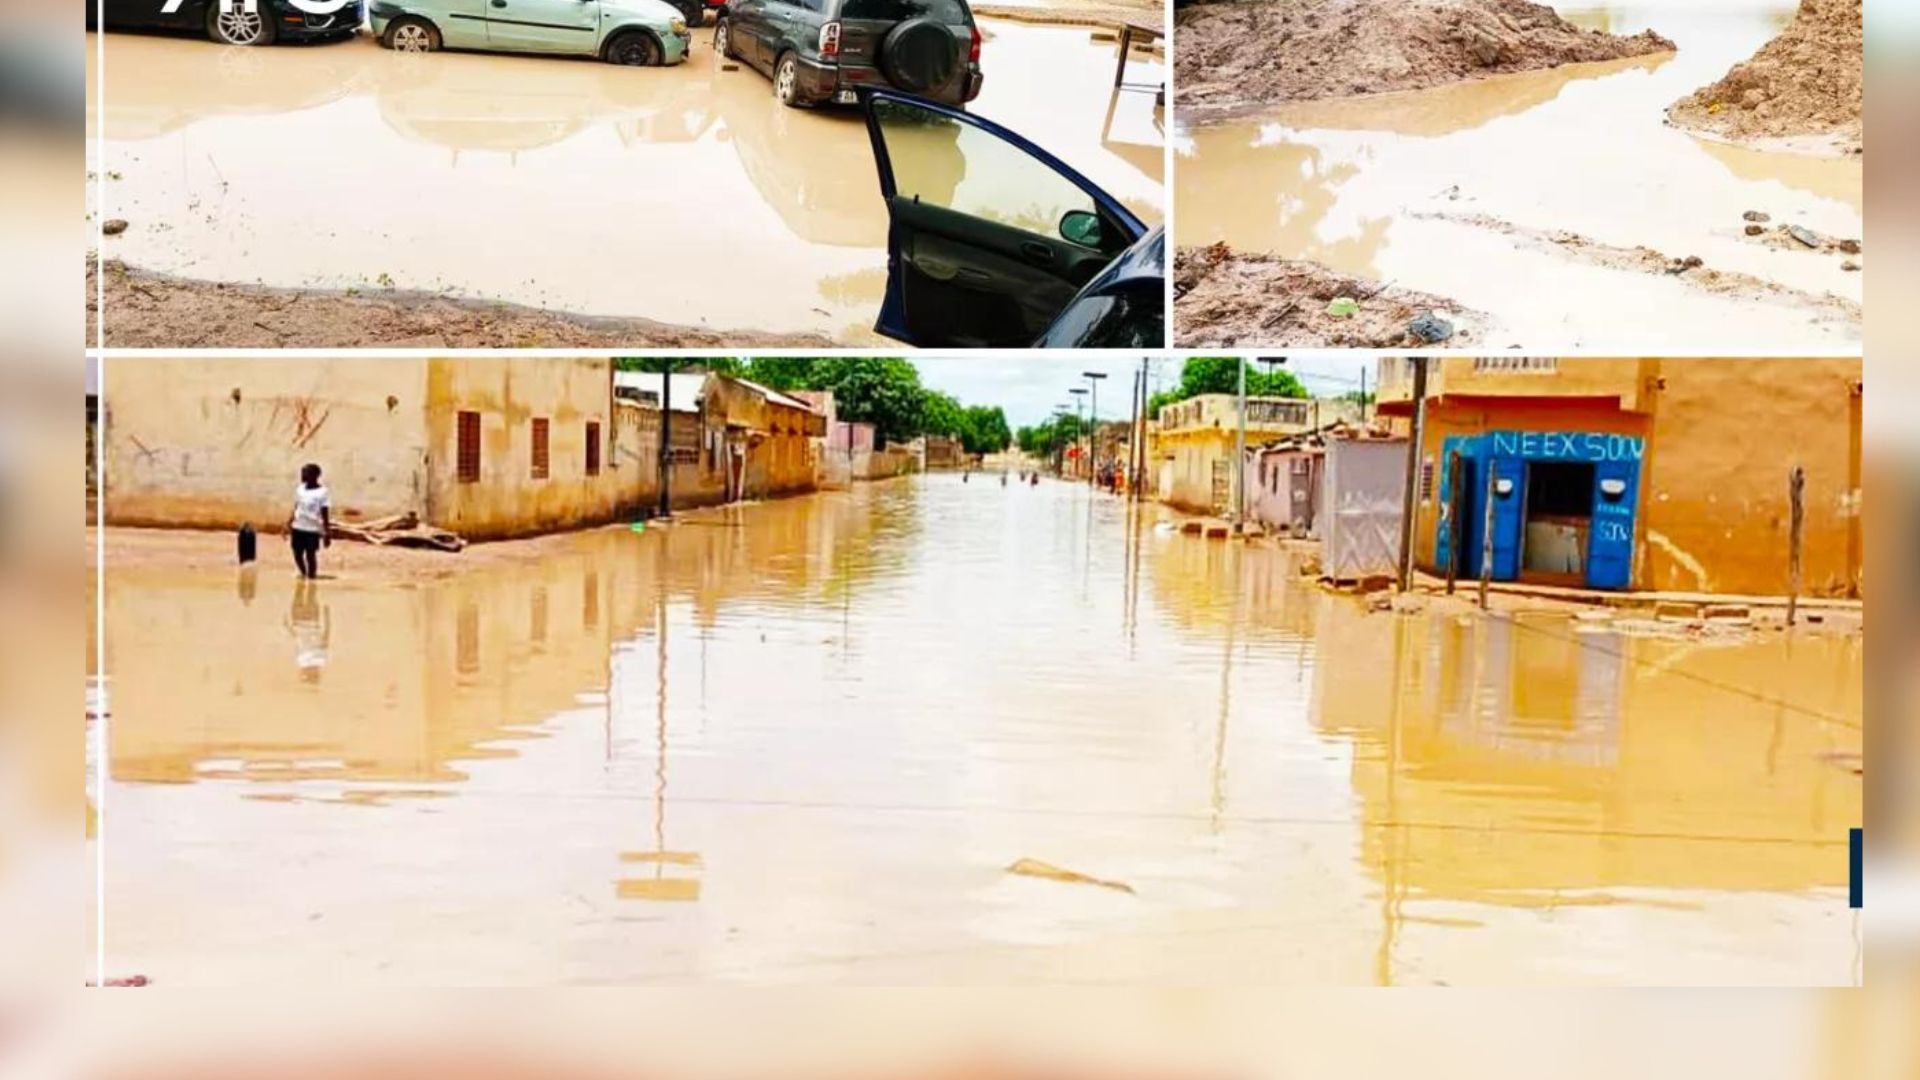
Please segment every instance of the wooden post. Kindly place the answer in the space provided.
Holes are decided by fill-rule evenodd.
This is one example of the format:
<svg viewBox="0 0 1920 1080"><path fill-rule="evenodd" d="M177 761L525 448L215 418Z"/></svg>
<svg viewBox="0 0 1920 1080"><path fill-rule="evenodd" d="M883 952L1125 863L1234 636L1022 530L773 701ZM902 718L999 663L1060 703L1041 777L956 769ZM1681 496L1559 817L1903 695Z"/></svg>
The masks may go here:
<svg viewBox="0 0 1920 1080"><path fill-rule="evenodd" d="M1483 610L1488 609L1488 596L1493 554L1493 533L1495 486L1495 469L1490 457L1486 464L1486 477L1483 513L1483 528L1478 600L1479 607Z"/></svg>
<svg viewBox="0 0 1920 1080"><path fill-rule="evenodd" d="M671 517L671 471L673 459L671 438L672 432L672 409L671 388L672 360L662 360L662 369L659 460L659 495L657 516L663 520Z"/></svg>
<svg viewBox="0 0 1920 1080"><path fill-rule="evenodd" d="M1448 541L1448 558L1445 570L1447 594L1452 596L1455 592L1460 536L1458 518L1459 504L1463 503L1462 481L1462 457L1457 449L1448 454L1448 500L1442 504L1441 511L1445 518Z"/></svg>
<svg viewBox="0 0 1920 1080"><path fill-rule="evenodd" d="M1790 522L1789 553L1789 589L1786 621L1788 626L1794 626L1797 615L1797 603L1802 584L1802 554L1804 511L1804 468L1797 464L1789 473Z"/></svg>
<svg viewBox="0 0 1920 1080"><path fill-rule="evenodd" d="M1118 57L1113 85L1116 89L1122 86L1133 37L1133 26L1123 23L1121 28L1120 39L1117 51Z"/></svg>
<svg viewBox="0 0 1920 1080"><path fill-rule="evenodd" d="M1410 587L1413 562L1414 519L1419 505L1418 494L1419 469L1424 433L1424 412L1427 363L1426 358L1414 358L1413 403L1412 419L1405 464L1405 483L1400 530L1397 586L1399 592L1406 593Z"/></svg>

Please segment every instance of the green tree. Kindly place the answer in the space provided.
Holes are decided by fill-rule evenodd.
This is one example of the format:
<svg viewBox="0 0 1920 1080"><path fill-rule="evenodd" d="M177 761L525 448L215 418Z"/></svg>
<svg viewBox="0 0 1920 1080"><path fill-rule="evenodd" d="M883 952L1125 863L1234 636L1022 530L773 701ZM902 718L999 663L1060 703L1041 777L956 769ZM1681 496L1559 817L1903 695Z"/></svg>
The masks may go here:
<svg viewBox="0 0 1920 1080"><path fill-rule="evenodd" d="M904 358L863 358L831 357L813 359L810 388L832 391L837 412L843 420L872 423L880 440L906 441L923 431L927 392L921 384L918 369Z"/></svg>
<svg viewBox="0 0 1920 1080"><path fill-rule="evenodd" d="M755 357L748 363L747 378L777 390L818 389L812 382L815 359L808 357Z"/></svg>
<svg viewBox="0 0 1920 1080"><path fill-rule="evenodd" d="M926 396L922 427L924 433L953 437L964 437L967 421L966 410L957 399L948 394L938 391L928 390Z"/></svg>
<svg viewBox="0 0 1920 1080"><path fill-rule="evenodd" d="M963 411L960 435L966 451L971 454L1001 453L1013 441L1003 409L998 406L968 406Z"/></svg>
<svg viewBox="0 0 1920 1080"><path fill-rule="evenodd" d="M1149 416L1156 416L1162 406L1204 394L1237 394L1240 358L1234 357L1191 357L1183 365L1180 384L1175 388L1161 391L1150 396L1148 403ZM1293 373L1282 368L1269 369L1259 361L1247 361L1247 392L1249 396L1306 398L1311 396L1304 384Z"/></svg>

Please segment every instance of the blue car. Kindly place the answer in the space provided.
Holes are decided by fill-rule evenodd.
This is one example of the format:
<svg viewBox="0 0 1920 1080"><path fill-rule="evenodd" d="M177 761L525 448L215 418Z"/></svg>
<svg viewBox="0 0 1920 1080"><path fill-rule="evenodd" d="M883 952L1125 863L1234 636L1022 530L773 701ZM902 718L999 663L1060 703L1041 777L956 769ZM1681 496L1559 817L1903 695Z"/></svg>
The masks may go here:
<svg viewBox="0 0 1920 1080"><path fill-rule="evenodd" d="M1070 167L1018 135L976 115L897 91L869 90L861 98L889 219L887 284L875 332L915 346L953 348L1160 348L1165 346L1165 228L1148 228L1133 213Z"/></svg>

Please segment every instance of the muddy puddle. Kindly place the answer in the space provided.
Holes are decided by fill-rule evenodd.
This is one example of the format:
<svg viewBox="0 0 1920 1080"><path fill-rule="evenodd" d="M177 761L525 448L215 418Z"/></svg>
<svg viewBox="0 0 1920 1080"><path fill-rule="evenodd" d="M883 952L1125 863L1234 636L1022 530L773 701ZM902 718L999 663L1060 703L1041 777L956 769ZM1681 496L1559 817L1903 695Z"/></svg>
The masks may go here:
<svg viewBox="0 0 1920 1080"><path fill-rule="evenodd" d="M1183 123L1176 136L1179 245L1214 243L1319 262L1343 272L1449 298L1496 320L1483 344L1532 348L1849 348L1861 341L1862 273L1842 269L1848 258L1776 245L1745 235L1745 211L1769 214L1771 227L1796 225L1826 236L1859 239L1862 231L1862 159L1755 150L1699 138L1662 124L1667 105L1719 77L1787 25L1795 6L1789 0L1693 5L1671 1L1654 4L1560 4L1556 10L1581 25L1627 35L1649 27L1678 42L1677 54L1503 76L1422 91L1306 103L1215 122ZM1629 255L1641 247L1678 261L1695 257L1720 276L1668 274L1663 260ZM1565 232L1585 239L1574 246L1539 241Z"/></svg>
<svg viewBox="0 0 1920 1080"><path fill-rule="evenodd" d="M710 28L697 34L693 59L675 68L637 70L572 59L452 53L422 57L392 54L363 37L330 46L237 50L179 38L114 33L105 39L106 109L89 108L89 167L105 177L103 203L89 184L89 211L130 222L126 233L106 240L105 254L146 270L205 280L358 290L423 290L592 315L637 316L678 325L829 335L846 344L878 344L870 329L884 286L885 218L865 127L853 110L789 110L773 100L767 78L749 69L723 71L709 48ZM1111 93L1115 46L1094 41L1086 29L985 21L984 89L973 110L1043 144L1152 220L1160 217L1162 134L1151 94ZM1139 78L1157 80L1158 62L1132 65ZM105 151L100 161L92 138L104 125Z"/></svg>
<svg viewBox="0 0 1920 1080"><path fill-rule="evenodd" d="M1725 645L1577 632L1569 619L1379 615L1300 583L1289 554L1160 532L1118 502L1057 481L1031 490L938 475L692 516L666 531L586 533L542 561L397 582L348 563L308 593L272 562L250 584L230 572L108 562L105 621L114 705L103 826L110 967L165 983L530 983L679 981L1453 983L1843 983L1857 977L1855 928L1846 911L1846 829L1860 822L1860 638L1767 635Z"/></svg>

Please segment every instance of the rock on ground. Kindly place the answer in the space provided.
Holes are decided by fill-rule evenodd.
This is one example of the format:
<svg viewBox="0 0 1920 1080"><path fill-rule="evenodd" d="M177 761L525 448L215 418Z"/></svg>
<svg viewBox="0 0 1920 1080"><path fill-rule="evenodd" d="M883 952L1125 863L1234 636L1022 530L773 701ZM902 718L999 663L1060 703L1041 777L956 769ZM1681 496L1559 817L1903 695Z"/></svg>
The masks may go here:
<svg viewBox="0 0 1920 1080"><path fill-rule="evenodd" d="M1673 51L1674 43L1649 30L1629 37L1579 28L1563 20L1551 7L1522 0L1223 0L1191 6L1176 13L1176 76L1180 105L1226 108L1419 89L1485 76Z"/></svg>
<svg viewBox="0 0 1920 1080"><path fill-rule="evenodd" d="M1490 320L1443 298L1345 275L1310 261L1292 260L1269 254L1235 251L1222 242L1205 248L1177 248L1175 260L1175 344L1181 347L1216 346L1318 346L1366 348L1429 347L1412 329L1424 316L1437 315L1453 326L1450 348L1479 343ZM1356 314L1340 316L1329 313L1331 301L1344 296L1358 301Z"/></svg>
<svg viewBox="0 0 1920 1080"><path fill-rule="evenodd" d="M1747 60L1735 65L1722 79L1671 105L1667 118L1677 126L1742 141L1812 137L1832 138L1840 149L1858 153L1862 145L1863 55L1862 0L1803 0L1792 23Z"/></svg>

